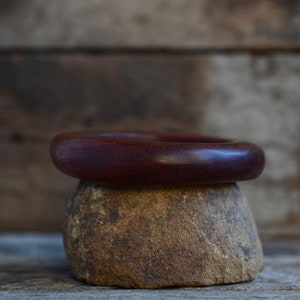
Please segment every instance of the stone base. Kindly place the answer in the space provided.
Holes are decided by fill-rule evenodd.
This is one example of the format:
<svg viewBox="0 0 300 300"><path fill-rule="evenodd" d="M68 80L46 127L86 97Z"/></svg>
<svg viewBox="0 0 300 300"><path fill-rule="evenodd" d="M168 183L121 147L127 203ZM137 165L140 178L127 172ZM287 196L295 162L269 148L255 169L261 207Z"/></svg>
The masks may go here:
<svg viewBox="0 0 300 300"><path fill-rule="evenodd" d="M208 185L174 188L136 189L124 188L110 188L88 182L82 181L73 197L70 201L64 224L64 240L67 259L70 269L76 277L88 283L103 286L118 286L130 288L157 288L177 286L202 286L241 282L253 280L263 268L264 264L261 245L251 211L246 200L241 194L236 184Z"/></svg>

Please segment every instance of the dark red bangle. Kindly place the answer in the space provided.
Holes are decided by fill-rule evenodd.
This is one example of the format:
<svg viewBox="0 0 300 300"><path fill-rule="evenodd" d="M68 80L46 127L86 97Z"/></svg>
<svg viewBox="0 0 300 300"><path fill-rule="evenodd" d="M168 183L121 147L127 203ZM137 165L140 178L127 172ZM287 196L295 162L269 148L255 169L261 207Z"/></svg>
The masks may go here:
<svg viewBox="0 0 300 300"><path fill-rule="evenodd" d="M74 177L113 186L166 186L224 183L248 180L259 176L264 167L264 154L261 148L252 143L208 136L189 135L174 133L109 132L107 133L76 133L60 134L53 139L50 149L52 160L59 170Z"/></svg>

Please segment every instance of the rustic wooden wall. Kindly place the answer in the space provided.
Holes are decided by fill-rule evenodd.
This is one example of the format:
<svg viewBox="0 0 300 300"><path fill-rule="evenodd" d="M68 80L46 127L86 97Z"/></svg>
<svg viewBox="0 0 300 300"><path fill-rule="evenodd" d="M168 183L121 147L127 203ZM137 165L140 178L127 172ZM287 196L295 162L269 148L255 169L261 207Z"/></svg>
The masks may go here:
<svg viewBox="0 0 300 300"><path fill-rule="evenodd" d="M267 160L266 172L258 179L241 185L251 204L260 230L264 235L300 236L300 26L300 0L218 0L154 0L150 1L128 0L123 1L113 0L54 0L46 2L42 0L0 0L0 230L59 230L68 198L76 186L77 181L57 172L49 159L48 148L52 136L62 131L124 129L178 130L240 138L256 142L265 149Z"/></svg>

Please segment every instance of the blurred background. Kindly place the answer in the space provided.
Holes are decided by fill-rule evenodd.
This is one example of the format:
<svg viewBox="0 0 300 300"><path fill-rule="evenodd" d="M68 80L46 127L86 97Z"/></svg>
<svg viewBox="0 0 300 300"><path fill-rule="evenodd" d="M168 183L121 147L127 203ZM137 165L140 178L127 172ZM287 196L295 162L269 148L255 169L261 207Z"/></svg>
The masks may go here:
<svg viewBox="0 0 300 300"><path fill-rule="evenodd" d="M264 173L258 179L240 184L251 205L262 238L300 238L300 22L300 0L218 0L153 0L149 1L131 0L120 1L116 0L48 0L0 0L0 231L59 231L68 200L75 190L78 181L58 172L51 163L48 149L51 138L58 133L67 131L128 129L178 131L209 134L252 141L264 148L267 161Z"/></svg>

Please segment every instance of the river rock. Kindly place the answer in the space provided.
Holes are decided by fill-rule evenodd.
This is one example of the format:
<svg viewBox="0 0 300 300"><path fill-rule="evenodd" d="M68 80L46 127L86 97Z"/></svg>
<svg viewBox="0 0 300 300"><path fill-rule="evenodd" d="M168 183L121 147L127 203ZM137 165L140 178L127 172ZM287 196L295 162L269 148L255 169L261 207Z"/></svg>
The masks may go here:
<svg viewBox="0 0 300 300"><path fill-rule="evenodd" d="M76 277L90 284L102 286L119 286L129 288L153 288L191 286L202 286L242 282L253 280L263 268L264 264L262 249L253 217L247 202L236 184L201 185L195 186L164 188L123 188L107 187L86 181L81 181L74 196L70 200L64 223L64 241L68 265Z"/></svg>

